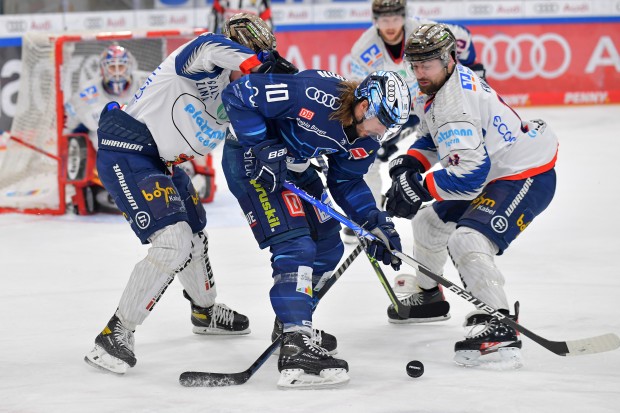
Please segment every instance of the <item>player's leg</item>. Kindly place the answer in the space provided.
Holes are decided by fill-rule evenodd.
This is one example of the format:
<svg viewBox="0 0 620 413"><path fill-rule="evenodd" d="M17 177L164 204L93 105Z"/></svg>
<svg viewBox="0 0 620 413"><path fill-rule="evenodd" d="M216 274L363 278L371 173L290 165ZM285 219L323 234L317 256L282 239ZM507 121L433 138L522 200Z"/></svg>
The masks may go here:
<svg viewBox="0 0 620 413"><path fill-rule="evenodd" d="M246 217L260 248L269 248L271 253L272 276L274 284L270 291L270 298L276 317L283 323L283 333L278 364L281 375L279 387L325 387L344 383L349 380L345 370L349 370L345 361L335 359L312 341L313 284L313 266L316 254L316 244L311 237L305 210L301 201L296 195L287 190L269 193L259 184L247 178L244 167L247 155L239 145L227 141L225 145L222 164L229 189L237 199Z"/></svg>
<svg viewBox="0 0 620 413"><path fill-rule="evenodd" d="M524 180L512 181L497 181L486 186L483 193L474 200L459 222L459 226L448 241L448 250L466 289L473 295L517 322L518 316L518 306L512 316L504 289L505 279L495 262L494 256L502 254L510 244L551 202L555 189L555 173L553 170ZM465 340L457 342L455 346L455 362L464 365L478 365L480 356L498 352L513 367L520 367L522 362L520 355L521 342L517 331L499 320L479 311L474 311L466 317L465 326L472 328Z"/></svg>
<svg viewBox="0 0 620 413"><path fill-rule="evenodd" d="M101 149L98 158L98 169L103 182L139 239L145 244L151 244L146 257L136 264L126 286L115 314L95 340L95 348L84 358L89 364L121 375L137 362L133 351L133 331L145 320L176 275L188 264L192 245L192 232L187 220L187 213L170 176L165 174L165 168L159 159L129 153L109 151Z"/></svg>
<svg viewBox="0 0 620 413"><path fill-rule="evenodd" d="M212 268L208 253L208 235L204 230L206 223L206 212L195 188L189 177L182 168L174 167L173 181L178 190L187 212L189 223L193 233L192 244L192 259L185 269L177 275L184 288L184 296L190 301L191 311L191 321L193 325L193 332L197 334L218 335L241 335L250 333L249 320L246 316L231 309L224 304L216 303L217 290Z"/></svg>
<svg viewBox="0 0 620 413"><path fill-rule="evenodd" d="M456 227L455 222L467 207L468 201L443 201L434 203L432 207L422 208L412 220L414 242L413 255L419 262L435 273L442 274L444 266L448 258L447 245L448 239ZM401 302L412 307L408 318L400 317L395 310L393 305L389 305L387 313L389 322L396 324L422 323L446 320L450 318L449 305L446 301L441 287L434 281L416 270L416 274L400 274L395 278L394 290Z"/></svg>

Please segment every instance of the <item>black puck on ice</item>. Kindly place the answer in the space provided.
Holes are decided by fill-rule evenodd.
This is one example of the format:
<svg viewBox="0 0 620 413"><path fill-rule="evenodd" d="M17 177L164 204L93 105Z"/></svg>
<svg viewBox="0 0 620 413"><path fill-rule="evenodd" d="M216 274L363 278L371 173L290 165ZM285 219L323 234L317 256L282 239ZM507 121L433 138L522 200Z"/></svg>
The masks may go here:
<svg viewBox="0 0 620 413"><path fill-rule="evenodd" d="M411 377L417 378L423 375L424 371L424 366L421 362L417 360L413 360L408 363L406 367L407 374Z"/></svg>

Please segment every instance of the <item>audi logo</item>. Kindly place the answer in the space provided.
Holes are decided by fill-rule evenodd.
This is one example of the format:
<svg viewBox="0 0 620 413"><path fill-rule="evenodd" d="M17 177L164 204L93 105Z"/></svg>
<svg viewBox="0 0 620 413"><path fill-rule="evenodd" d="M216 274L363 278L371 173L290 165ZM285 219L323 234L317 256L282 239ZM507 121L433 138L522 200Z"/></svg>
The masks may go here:
<svg viewBox="0 0 620 413"><path fill-rule="evenodd" d="M341 105L339 98L325 92L314 87L311 87L306 89L305 93L308 98L321 104L326 107L330 108L336 111Z"/></svg>
<svg viewBox="0 0 620 413"><path fill-rule="evenodd" d="M477 4L473 5L470 5L469 10L470 14L475 15L488 15L492 13L493 9L494 8L490 5L484 4Z"/></svg>
<svg viewBox="0 0 620 413"><path fill-rule="evenodd" d="M557 4L553 3L538 3L534 5L534 11L538 13L556 13L559 11L559 7Z"/></svg>
<svg viewBox="0 0 620 413"><path fill-rule="evenodd" d="M329 9L325 11L325 17L329 19L341 19L346 17L346 11L342 9Z"/></svg>
<svg viewBox="0 0 620 413"><path fill-rule="evenodd" d="M502 34L489 38L479 35L472 36L487 71L491 77L500 80L506 80L511 78L526 79L531 79L537 76L547 79L553 79L562 75L569 67L572 55L571 49L566 39L555 33L546 33L538 37L534 35L525 33L512 37ZM548 49L553 51L552 59L548 58L550 53Z"/></svg>
<svg viewBox="0 0 620 413"><path fill-rule="evenodd" d="M165 15L152 15L150 16L149 17L149 24L152 26L161 26L166 24L167 20L167 19Z"/></svg>
<svg viewBox="0 0 620 413"><path fill-rule="evenodd" d="M5 25L7 32L23 32L27 31L28 26L26 21L22 20L9 20L7 21L6 21Z"/></svg>
<svg viewBox="0 0 620 413"><path fill-rule="evenodd" d="M392 80L390 79L387 83L387 94L388 102L392 102L395 100L396 96L396 83Z"/></svg>
<svg viewBox="0 0 620 413"><path fill-rule="evenodd" d="M103 19L100 17L89 17L84 19L84 27L87 29L95 29L102 28L103 26Z"/></svg>

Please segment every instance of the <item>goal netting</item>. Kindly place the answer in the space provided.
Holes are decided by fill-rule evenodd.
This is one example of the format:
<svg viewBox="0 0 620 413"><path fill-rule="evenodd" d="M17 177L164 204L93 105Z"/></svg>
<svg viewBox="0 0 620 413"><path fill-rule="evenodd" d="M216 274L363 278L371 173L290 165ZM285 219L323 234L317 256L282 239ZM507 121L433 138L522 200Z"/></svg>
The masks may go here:
<svg viewBox="0 0 620 413"><path fill-rule="evenodd" d="M80 86L99 74L99 57L103 50L113 42L117 42L131 51L137 62L137 68L140 72L151 73L169 53L201 32L200 30L172 30L156 32L151 31L137 32L56 34L36 32L26 33L23 38L22 49L22 66L16 113L14 117L5 151L0 160L0 212L12 211L30 213L63 214L70 200L72 188L68 180L67 171L75 167L70 160L67 135L64 129L64 105ZM142 84L135 84L136 89Z"/></svg>

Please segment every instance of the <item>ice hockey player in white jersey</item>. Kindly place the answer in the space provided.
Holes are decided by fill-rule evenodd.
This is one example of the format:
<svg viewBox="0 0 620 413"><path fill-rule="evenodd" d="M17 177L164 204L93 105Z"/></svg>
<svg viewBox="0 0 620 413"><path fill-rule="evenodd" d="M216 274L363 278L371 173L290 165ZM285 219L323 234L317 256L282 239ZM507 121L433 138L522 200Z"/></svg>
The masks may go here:
<svg viewBox="0 0 620 413"><path fill-rule="evenodd" d="M269 29L273 29L273 23L271 13L271 0L213 0L212 11L208 18L208 29L215 33L223 32L224 23L230 19L234 14L245 13L256 15L266 22Z"/></svg>
<svg viewBox="0 0 620 413"><path fill-rule="evenodd" d="M379 70L396 71L406 80L412 93L417 84L414 76L407 71L403 57L405 42L409 35L422 24L435 22L417 17L407 17L407 0L372 0L373 26L367 29L354 44L351 51L351 78L361 80L374 71ZM380 208L383 200L383 181L380 174L381 164L388 161L391 156L398 150L397 143L408 136L412 136L418 121L417 117L412 114L409 121L403 128L400 133L394 135L384 141L380 149L376 160L370 168L365 178L373 194ZM448 25L457 38L457 60L465 66L476 67L483 72L482 64L475 63L476 57L475 48L469 30L463 26L452 24ZM343 231L344 241L348 243L356 243L357 239L352 231L345 227Z"/></svg>
<svg viewBox="0 0 620 413"><path fill-rule="evenodd" d="M101 179L141 242L150 246L146 257L135 265L114 315L95 339L95 347L84 357L87 364L118 374L123 374L137 363L134 351L134 331L147 317L175 277L180 278L186 298L190 301L193 332L199 334L225 334L236 335L249 333L249 319L215 300L216 290L208 254L208 239L205 231L206 213L189 178L178 165L187 160L207 155L223 141L229 121L222 103L222 91L230 82L252 71L269 71L274 67L269 62L261 64L253 50L240 45L221 35L206 33L186 43L170 54L151 74L136 92L124 111L116 101L106 105L99 119L97 165Z"/></svg>
<svg viewBox="0 0 620 413"><path fill-rule="evenodd" d="M419 83L413 105L414 112L420 119L417 139L405 154L397 157L390 164L389 172L393 182L387 194L386 208L390 215L412 219L414 239L414 257L436 274L441 274L449 255L465 287L471 294L514 320L518 320L519 306L517 302L512 315L504 289L505 280L495 263L494 256L502 254L508 247L550 203L554 195L556 184L555 165L559 141L543 120L523 121L488 84L468 68L456 62L456 39L447 26L442 24L423 24L407 40L404 58ZM513 367L521 366L519 333L511 327L481 311L475 311L466 316L465 325L472 330L465 340L455 344L455 360L459 365L473 366L494 358L486 355L499 353L504 362ZM420 290L403 301L416 307L444 301L436 282L418 272L416 282ZM435 200L431 207L420 209L422 203ZM395 313L389 316L405 323ZM438 162L441 169L431 169Z"/></svg>

